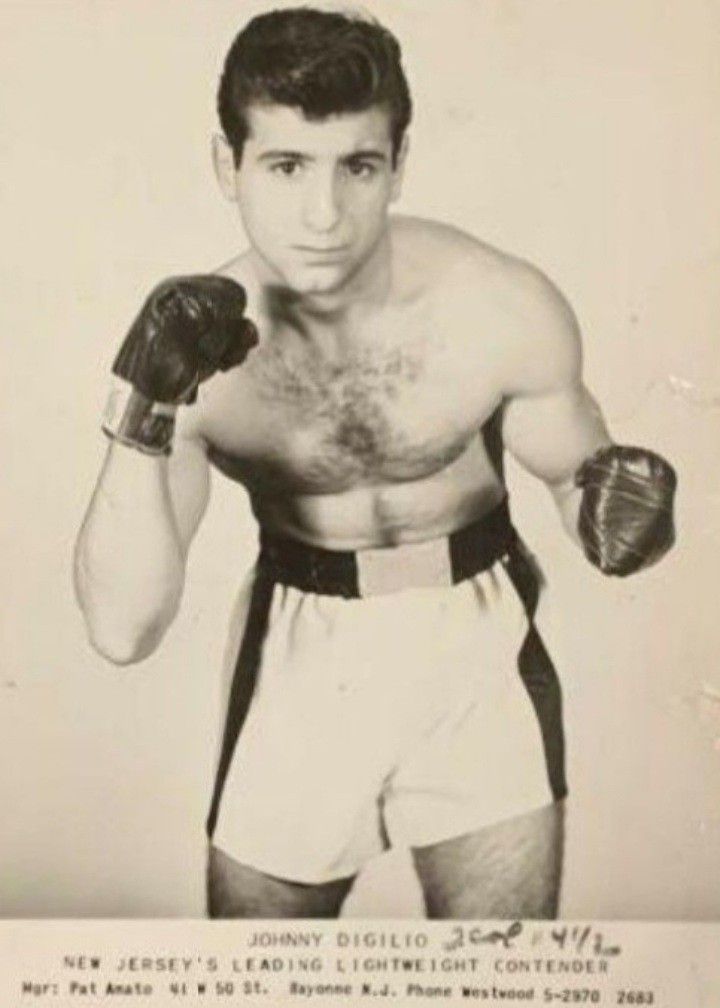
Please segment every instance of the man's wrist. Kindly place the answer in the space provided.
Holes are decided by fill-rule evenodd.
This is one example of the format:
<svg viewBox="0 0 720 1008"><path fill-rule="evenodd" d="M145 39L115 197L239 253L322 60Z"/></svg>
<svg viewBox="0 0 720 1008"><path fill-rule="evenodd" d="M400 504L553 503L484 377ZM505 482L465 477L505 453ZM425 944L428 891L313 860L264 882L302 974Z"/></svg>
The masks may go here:
<svg viewBox="0 0 720 1008"><path fill-rule="evenodd" d="M128 381L113 374L110 389L101 422L103 432L112 439L150 455L166 455L171 452L177 407L171 404L155 402L140 392Z"/></svg>

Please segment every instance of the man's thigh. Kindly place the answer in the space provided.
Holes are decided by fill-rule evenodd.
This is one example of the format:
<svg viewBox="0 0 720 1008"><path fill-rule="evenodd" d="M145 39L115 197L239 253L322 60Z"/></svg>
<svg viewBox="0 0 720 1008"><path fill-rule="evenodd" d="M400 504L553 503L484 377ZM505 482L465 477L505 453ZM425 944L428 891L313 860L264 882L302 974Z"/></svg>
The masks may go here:
<svg viewBox="0 0 720 1008"><path fill-rule="evenodd" d="M352 886L353 878L336 880L326 883L309 885L275 878L242 864L212 845L209 850L207 874L207 899L208 917L216 918L333 918L338 916L344 900Z"/></svg>
<svg viewBox="0 0 720 1008"><path fill-rule="evenodd" d="M441 919L510 918L553 918L557 915L564 837L564 802L559 802L472 833L413 850L413 859L423 891L428 917Z"/></svg>

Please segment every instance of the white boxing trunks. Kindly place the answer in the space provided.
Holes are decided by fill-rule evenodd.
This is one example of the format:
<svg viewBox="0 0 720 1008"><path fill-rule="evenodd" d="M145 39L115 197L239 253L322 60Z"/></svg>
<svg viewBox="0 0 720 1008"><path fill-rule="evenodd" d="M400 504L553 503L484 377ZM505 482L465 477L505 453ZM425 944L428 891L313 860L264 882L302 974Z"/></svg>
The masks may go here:
<svg viewBox="0 0 720 1008"><path fill-rule="evenodd" d="M506 504L499 522L482 519L460 543L463 557L454 561L452 537L436 541L430 550L405 545L354 557L354 576L307 561L304 548L275 540L262 554L244 600L246 615L208 828L213 844L238 861L273 876L302 883L319 883L352 875L391 843L419 847L453 837L540 807L565 795L559 686L552 665L531 622L538 588L529 559L507 520L508 535L486 551L498 528L505 529ZM272 560L277 559L292 553L288 569ZM473 542L483 545L473 562Z"/></svg>

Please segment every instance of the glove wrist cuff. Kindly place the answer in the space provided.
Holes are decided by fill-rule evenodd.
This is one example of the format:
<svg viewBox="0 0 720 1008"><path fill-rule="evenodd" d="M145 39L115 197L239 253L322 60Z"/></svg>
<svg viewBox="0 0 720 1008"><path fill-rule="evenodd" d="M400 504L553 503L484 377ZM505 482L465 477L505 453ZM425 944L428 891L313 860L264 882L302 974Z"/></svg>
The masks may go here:
<svg viewBox="0 0 720 1008"><path fill-rule="evenodd" d="M104 433L112 439L150 455L167 455L171 451L177 406L151 400L123 378L113 374L107 401L102 415L101 426Z"/></svg>

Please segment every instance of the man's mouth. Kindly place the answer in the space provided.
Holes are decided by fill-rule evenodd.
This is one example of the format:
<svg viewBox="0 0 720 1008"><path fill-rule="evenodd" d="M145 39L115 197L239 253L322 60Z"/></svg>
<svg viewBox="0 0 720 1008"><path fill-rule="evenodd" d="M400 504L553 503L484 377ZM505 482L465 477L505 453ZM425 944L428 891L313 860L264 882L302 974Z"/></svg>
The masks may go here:
<svg viewBox="0 0 720 1008"><path fill-rule="evenodd" d="M304 245L294 245L293 248L298 251L305 252L314 255L336 255L344 253L349 249L349 245L340 245L323 247Z"/></svg>
<svg viewBox="0 0 720 1008"><path fill-rule="evenodd" d="M293 246L294 250L298 255L302 262L307 267L315 267L317 268L339 266L347 260L349 246L315 247L317 246Z"/></svg>

